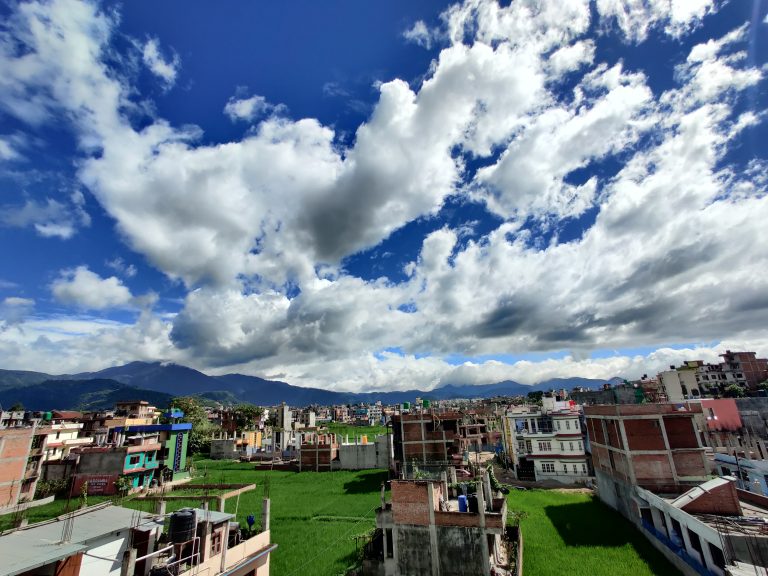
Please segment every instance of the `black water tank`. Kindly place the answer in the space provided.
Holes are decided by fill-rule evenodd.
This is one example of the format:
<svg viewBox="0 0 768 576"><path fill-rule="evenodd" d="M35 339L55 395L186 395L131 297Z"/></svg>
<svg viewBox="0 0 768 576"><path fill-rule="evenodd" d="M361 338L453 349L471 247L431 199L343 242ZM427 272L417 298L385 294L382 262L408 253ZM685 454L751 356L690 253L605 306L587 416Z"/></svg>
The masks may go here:
<svg viewBox="0 0 768 576"><path fill-rule="evenodd" d="M187 542L195 537L196 527L196 521L194 511L190 509L182 509L171 514L168 535L171 542L175 544Z"/></svg>
<svg viewBox="0 0 768 576"><path fill-rule="evenodd" d="M470 513L475 513L475 514L479 513L479 507L477 495L471 493L467 498L468 504L468 508Z"/></svg>

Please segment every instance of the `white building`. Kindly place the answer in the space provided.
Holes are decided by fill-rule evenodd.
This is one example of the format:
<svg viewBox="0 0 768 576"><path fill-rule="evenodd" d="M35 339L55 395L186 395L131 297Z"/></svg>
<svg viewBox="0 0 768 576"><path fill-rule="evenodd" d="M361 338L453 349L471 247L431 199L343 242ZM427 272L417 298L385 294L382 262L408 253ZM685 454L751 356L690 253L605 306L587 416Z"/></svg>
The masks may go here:
<svg viewBox="0 0 768 576"><path fill-rule="evenodd" d="M544 405L540 408L536 406L526 406L516 407L506 412L504 427L508 452L515 467L518 479L535 481L552 480L567 484L571 484L585 481L589 474L579 413L569 402L557 402L553 399L544 398Z"/></svg>
<svg viewBox="0 0 768 576"><path fill-rule="evenodd" d="M83 423L67 422L55 423L45 427L50 430L47 436L45 452L43 456L43 461L47 461L60 460L66 458L73 447L89 445L93 443L93 438L89 437L79 437L83 427Z"/></svg>
<svg viewBox="0 0 768 576"><path fill-rule="evenodd" d="M700 398L701 394L696 370L683 367L676 369L670 366L670 370L665 371L658 374L658 379L668 402L678 403L687 400Z"/></svg>

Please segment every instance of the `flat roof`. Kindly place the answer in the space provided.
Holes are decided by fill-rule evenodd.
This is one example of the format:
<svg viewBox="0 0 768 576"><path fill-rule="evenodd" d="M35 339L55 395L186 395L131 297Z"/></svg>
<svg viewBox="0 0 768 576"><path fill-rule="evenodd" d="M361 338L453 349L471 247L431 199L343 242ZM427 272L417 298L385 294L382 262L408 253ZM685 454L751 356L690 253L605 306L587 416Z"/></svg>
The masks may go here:
<svg viewBox="0 0 768 576"><path fill-rule="evenodd" d="M75 515L69 542L61 543L63 530L65 523L64 516L48 521L26 527L0 537L0 576L14 576L68 557L78 552L88 550L94 542L111 533L129 529L141 521L151 519L153 515L122 507L109 505L105 507Z"/></svg>

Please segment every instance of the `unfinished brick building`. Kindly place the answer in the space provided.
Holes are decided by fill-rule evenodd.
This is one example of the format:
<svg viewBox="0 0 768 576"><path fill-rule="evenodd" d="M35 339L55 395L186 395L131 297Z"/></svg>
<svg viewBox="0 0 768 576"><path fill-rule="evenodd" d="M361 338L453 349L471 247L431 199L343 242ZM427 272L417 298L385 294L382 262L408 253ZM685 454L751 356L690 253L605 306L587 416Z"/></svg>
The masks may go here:
<svg viewBox="0 0 768 576"><path fill-rule="evenodd" d="M46 439L49 428L23 427L0 429L0 510L8 511L21 501L29 500L33 498L37 483L40 474Z"/></svg>
<svg viewBox="0 0 768 576"><path fill-rule="evenodd" d="M332 462L338 458L338 454L339 446L337 441L336 434L320 434L308 439L300 445L299 469L306 471L330 471L332 467Z"/></svg>
<svg viewBox="0 0 768 576"><path fill-rule="evenodd" d="M463 414L458 412L437 413L433 412L396 415L392 416L393 456L392 472L394 476L400 476L403 470L404 464L412 464L438 467L462 464L464 451L474 447L484 433L484 426L468 427ZM466 438L463 433L469 431L473 434Z"/></svg>
<svg viewBox="0 0 768 576"><path fill-rule="evenodd" d="M506 534L506 498L494 498L488 482L481 482L476 497L477 506L460 511L459 500L449 498L446 482L432 481L394 480L391 485L391 502L383 502L377 513L377 529L378 563L367 572L391 576L410 575L455 576L471 574L488 575L495 569L508 570L508 540L504 538Z"/></svg>
<svg viewBox="0 0 768 576"><path fill-rule="evenodd" d="M660 493L679 493L707 479L707 462L693 418L702 411L700 404L687 406L666 403L660 404L586 406L584 410L598 487L601 499L627 516L635 518L638 510L630 510L632 487L637 486Z"/></svg>

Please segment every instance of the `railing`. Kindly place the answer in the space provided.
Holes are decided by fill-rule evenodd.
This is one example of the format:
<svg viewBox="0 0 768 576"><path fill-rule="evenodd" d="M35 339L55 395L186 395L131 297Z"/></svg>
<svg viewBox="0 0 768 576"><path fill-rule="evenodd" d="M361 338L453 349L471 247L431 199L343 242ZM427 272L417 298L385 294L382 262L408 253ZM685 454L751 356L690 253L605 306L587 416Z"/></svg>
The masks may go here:
<svg viewBox="0 0 768 576"><path fill-rule="evenodd" d="M684 547L677 544L665 535L656 529L651 523L646 520L642 520L642 526L658 540L667 546L673 552L682 559L698 573L702 576L715 576L709 570L698 561L690 555Z"/></svg>

